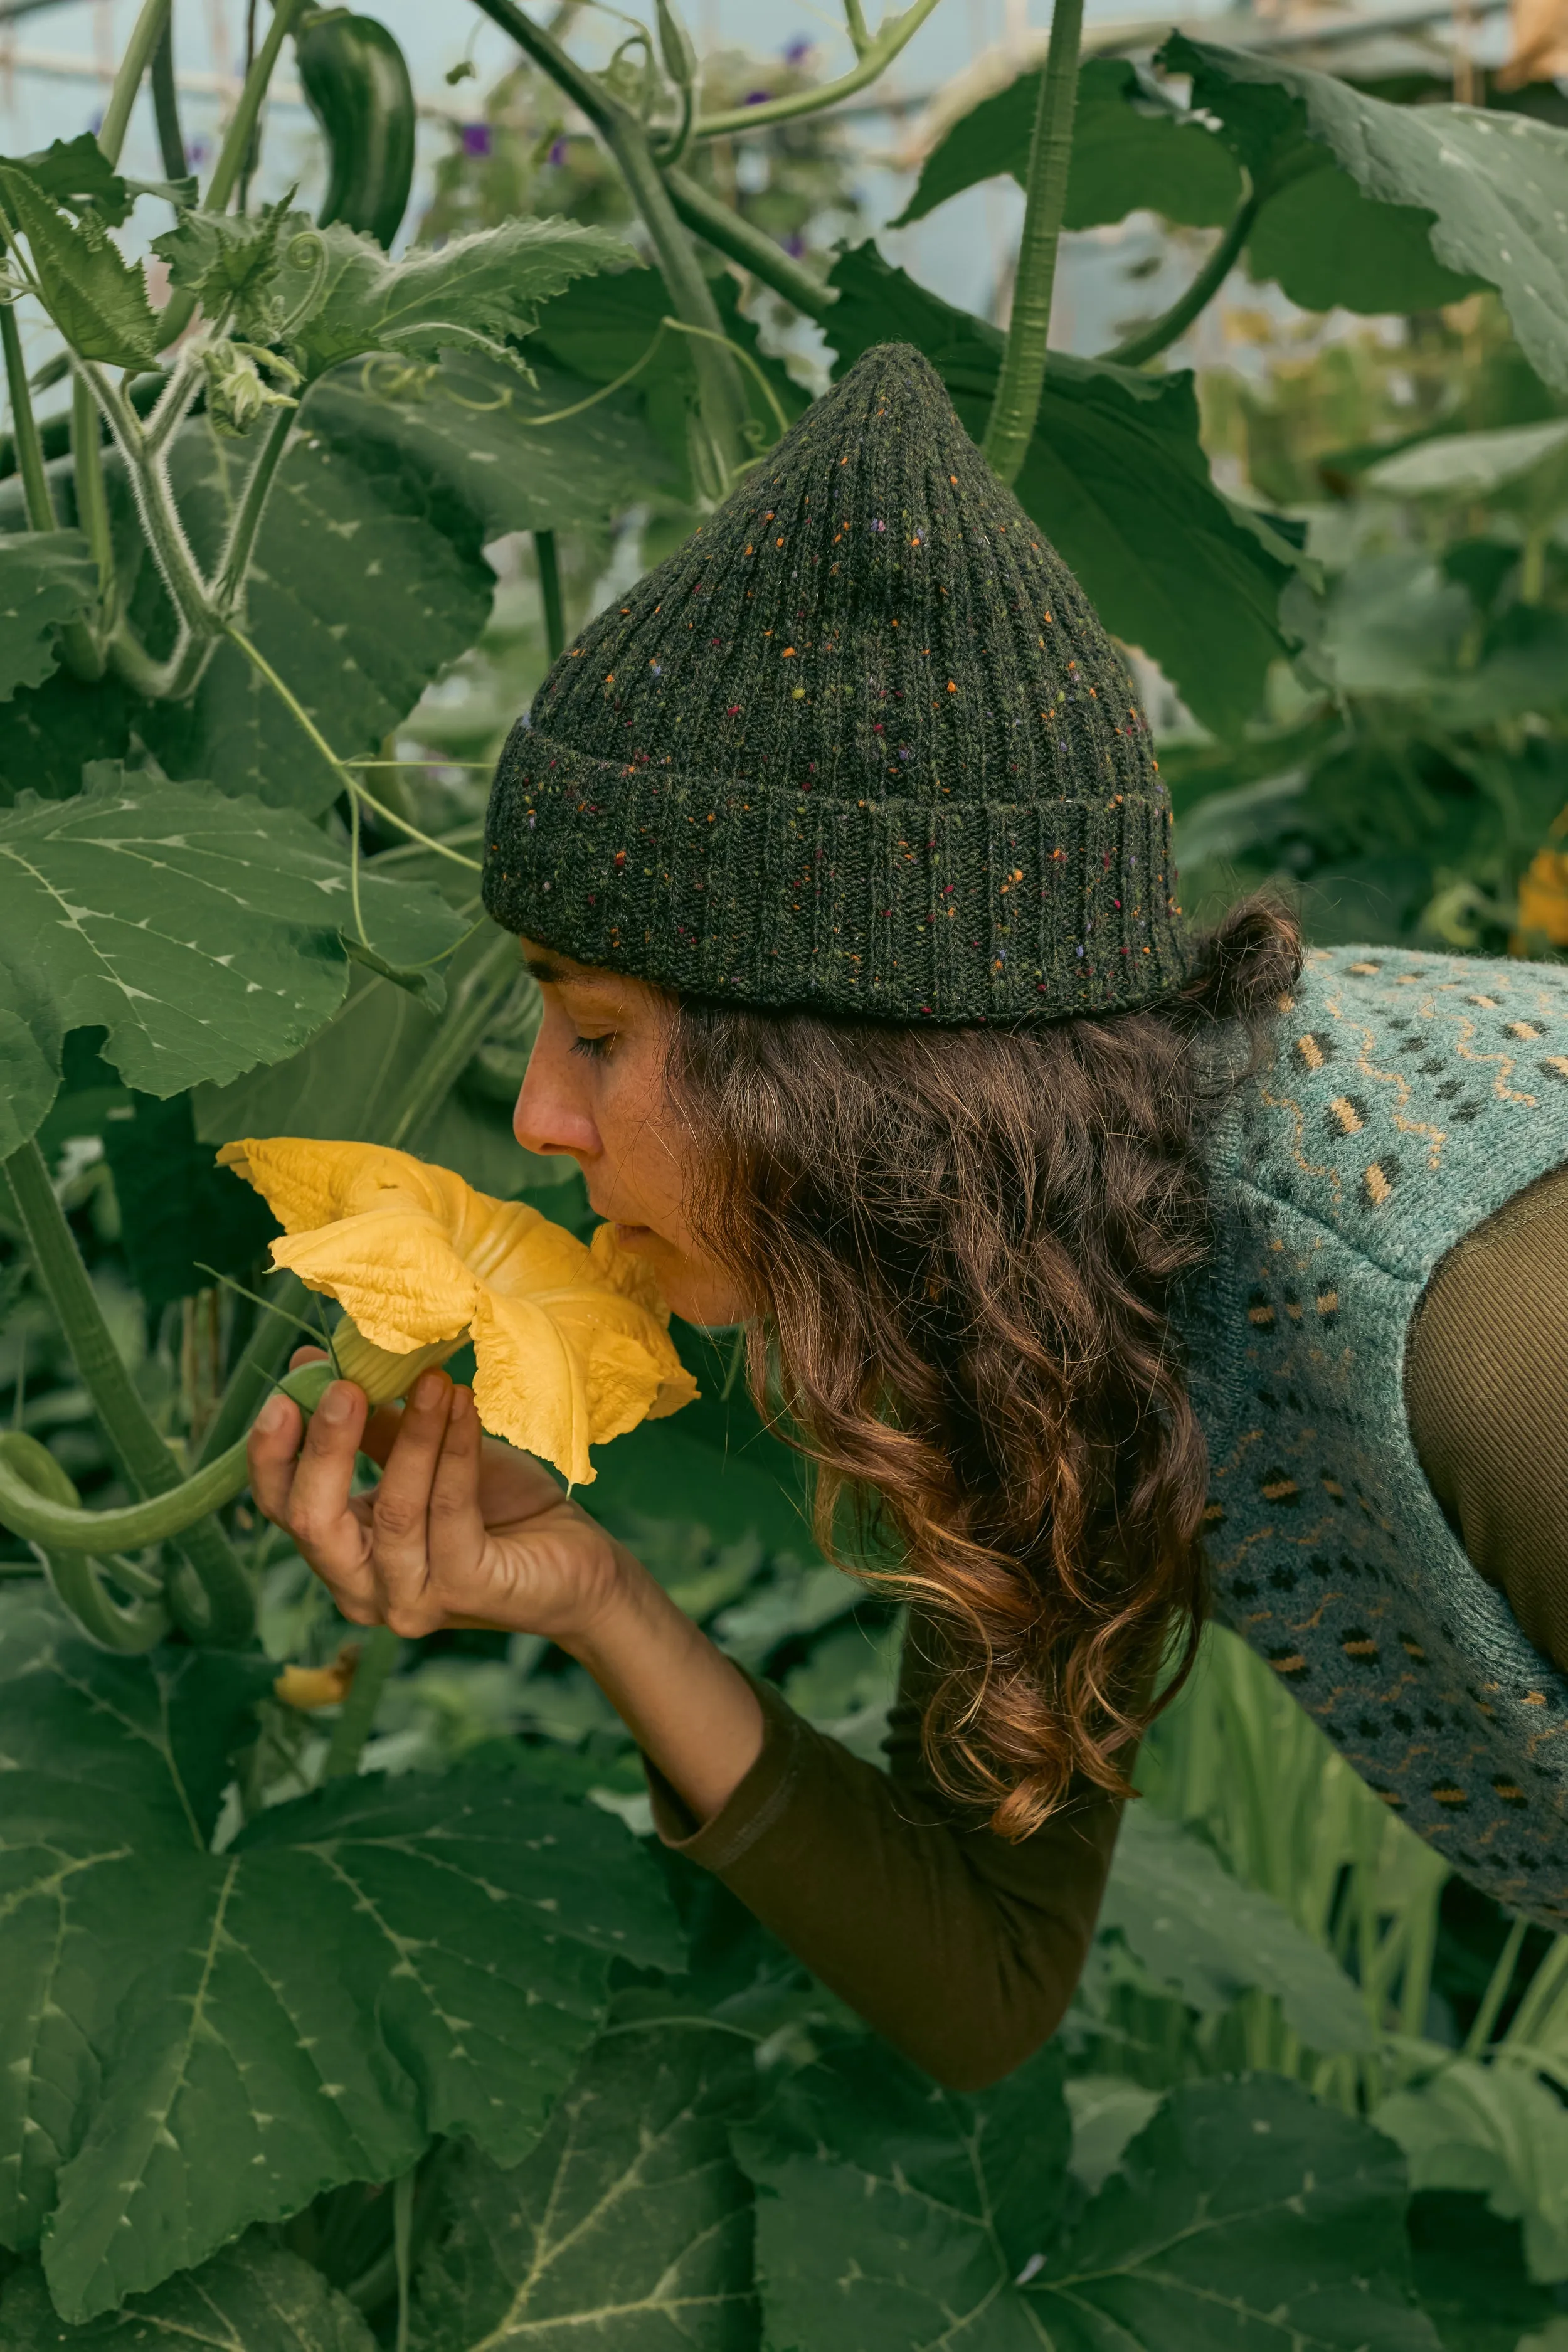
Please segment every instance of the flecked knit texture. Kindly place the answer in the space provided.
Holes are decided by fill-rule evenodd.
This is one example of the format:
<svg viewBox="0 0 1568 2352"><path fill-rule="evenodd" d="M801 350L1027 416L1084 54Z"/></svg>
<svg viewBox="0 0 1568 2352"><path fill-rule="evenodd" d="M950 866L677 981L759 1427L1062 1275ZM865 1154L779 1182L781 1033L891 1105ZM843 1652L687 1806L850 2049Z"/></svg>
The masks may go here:
<svg viewBox="0 0 1568 2352"><path fill-rule="evenodd" d="M1208 1543L1220 1615L1269 1662L1362 1777L1463 1875L1551 1928L1568 1927L1568 1679L1531 1645L1500 1593L1470 1565L1423 1472L1408 1428L1403 1378L1412 1316L1430 1273L1449 1249L1537 1177L1568 1160L1568 969L1344 948L1313 954L1275 1030L1272 1061L1244 1082L1224 1117L1212 1153L1215 1255L1179 1312L1193 1398L1211 1451Z"/></svg>
<svg viewBox="0 0 1568 2352"><path fill-rule="evenodd" d="M489 807L484 893L496 919L573 957L694 993L759 1006L806 1006L913 1022L1055 1016L1133 1006L1166 992L1187 975L1190 951L1172 892L1169 805L1122 663L1070 572L968 439L933 369L912 346L873 348L787 434L688 543L594 621L554 667L502 752Z"/></svg>

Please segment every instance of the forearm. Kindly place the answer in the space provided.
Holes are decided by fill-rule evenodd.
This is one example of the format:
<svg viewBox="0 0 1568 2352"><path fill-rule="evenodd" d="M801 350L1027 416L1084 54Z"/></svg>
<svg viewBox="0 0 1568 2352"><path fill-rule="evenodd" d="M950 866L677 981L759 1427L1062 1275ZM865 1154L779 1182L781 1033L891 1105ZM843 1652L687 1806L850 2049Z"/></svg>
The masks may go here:
<svg viewBox="0 0 1568 2352"><path fill-rule="evenodd" d="M763 1746L765 1718L752 1684L672 1601L632 1555L616 1546L617 1574L609 1598L583 1633L564 1644L600 1686L647 1756L697 1822L717 1816L756 1762Z"/></svg>

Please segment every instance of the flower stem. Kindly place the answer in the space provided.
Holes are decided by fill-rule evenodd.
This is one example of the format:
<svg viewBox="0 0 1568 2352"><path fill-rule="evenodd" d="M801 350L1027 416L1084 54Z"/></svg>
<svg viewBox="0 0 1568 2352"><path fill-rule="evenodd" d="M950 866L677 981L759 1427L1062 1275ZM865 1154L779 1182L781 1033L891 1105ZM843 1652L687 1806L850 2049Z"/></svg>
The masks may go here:
<svg viewBox="0 0 1568 2352"><path fill-rule="evenodd" d="M821 322L838 298L837 289L818 280L790 258L773 239L753 226L684 172L668 165L663 174L675 211L685 226L749 271L808 317Z"/></svg>
<svg viewBox="0 0 1568 2352"><path fill-rule="evenodd" d="M194 1638L230 1647L247 1642L254 1633L254 1601L248 1580L220 1527L196 1525L245 1483L242 1447L237 1480L192 1509L190 1486L150 1416L110 1335L98 1298L36 1142L30 1140L3 1163L37 1271L107 1437L132 1487L153 1509L180 1489L185 1497L181 1514L144 1533L115 1534L104 1531L116 1514L69 1513L64 1505L47 1506L91 1528L76 1536L43 1533L8 1518L12 1497L9 1481L0 1495L0 1519L39 1543L102 1553L134 1549L174 1533L184 1536L180 1547L189 1575L171 1579L171 1599Z"/></svg>
<svg viewBox="0 0 1568 2352"><path fill-rule="evenodd" d="M1215 247L1181 296L1157 319L1120 345L1099 355L1102 362L1129 367L1139 366L1175 342L1217 293L1241 254L1257 215L1259 201L1254 193L1247 194Z"/></svg>
<svg viewBox="0 0 1568 2352"><path fill-rule="evenodd" d="M34 532L58 529L30 393L15 304L0 304L0 346L3 350L17 471L21 480L28 526Z"/></svg>
<svg viewBox="0 0 1568 2352"><path fill-rule="evenodd" d="M298 418L297 409L286 408L275 411L247 478L214 584L213 604L216 614L224 620L240 608L248 569L272 487Z"/></svg>
<svg viewBox="0 0 1568 2352"><path fill-rule="evenodd" d="M152 86L158 138L163 171L167 179L174 183L187 176L190 169L180 121L173 43L172 10L153 55L152 65Z"/></svg>
<svg viewBox="0 0 1568 2352"><path fill-rule="evenodd" d="M352 1776L357 1771L363 1747L370 1733L384 1685L397 1661L401 1647L400 1638L384 1624L374 1627L362 1650L350 1688L332 1733L323 1772L323 1780Z"/></svg>
<svg viewBox="0 0 1568 2352"><path fill-rule="evenodd" d="M534 550L542 598L548 655L552 663L559 659L564 649L565 636L562 587L554 530L536 530L533 534Z"/></svg>
<svg viewBox="0 0 1568 2352"><path fill-rule="evenodd" d="M299 1341L296 1318L310 1294L290 1271L271 1277L272 1297L261 1311L232 1370L196 1459L196 1468L204 1468L244 1437L253 1416L272 1386L292 1345Z"/></svg>
<svg viewBox="0 0 1568 2352"><path fill-rule="evenodd" d="M1083 0L1056 0L1032 138L1026 205L1010 322L998 381L983 447L993 471L1007 485L1015 481L1033 436L1045 374L1057 255L1067 195L1076 106Z"/></svg>
<svg viewBox="0 0 1568 2352"><path fill-rule="evenodd" d="M704 139L742 132L826 110L876 80L905 47L938 4L938 0L914 0L900 16L885 17L875 37L867 34L858 0L847 0L847 18L858 62L837 80L752 106L740 107L699 119L694 136Z"/></svg>
<svg viewBox="0 0 1568 2352"><path fill-rule="evenodd" d="M133 1552L160 1542L185 1537L202 1518L235 1497L245 1486L248 1475L245 1438L169 1490L133 1504L102 1511L76 1507L54 1500L33 1482L30 1461L16 1451L21 1433L0 1433L0 1524L42 1549L107 1556L120 1551Z"/></svg>

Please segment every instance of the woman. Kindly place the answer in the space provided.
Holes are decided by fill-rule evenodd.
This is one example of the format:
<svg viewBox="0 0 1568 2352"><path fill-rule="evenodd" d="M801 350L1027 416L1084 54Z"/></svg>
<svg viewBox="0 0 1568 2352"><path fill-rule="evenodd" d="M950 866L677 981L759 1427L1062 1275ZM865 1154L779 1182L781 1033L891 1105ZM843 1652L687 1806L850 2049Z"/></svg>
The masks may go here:
<svg viewBox="0 0 1568 2352"><path fill-rule="evenodd" d="M1359 1770L1465 1874L1542 1921L1568 1923L1561 1746L1568 1723L1568 1542L1557 1477L1568 1286L1568 971L1382 951L1302 955L1289 919L1255 905L1195 943L1169 895L1167 804L1121 663L1074 580L964 436L936 376L916 352L868 352L678 553L595 621L554 668L501 758L489 814L486 904L523 942L545 1009L514 1125L526 1147L577 1158L594 1203L692 1322L751 1325L752 1379L773 1383L818 1470L819 1508L868 1499L914 1609L887 1778L850 1757L736 1669L537 1465L482 1438L468 1391L427 1373L399 1416L336 1384L310 1426L279 1397L256 1425L252 1484L353 1620L416 1635L475 1620L551 1637L596 1677L647 1757L659 1833L718 1874L831 1986L934 2075L959 2086L992 2080L1055 2029L1081 1968L1161 1660L1186 1661L1211 1601L1284 1675ZM356 1446L385 1465L373 1502L349 1499Z"/></svg>

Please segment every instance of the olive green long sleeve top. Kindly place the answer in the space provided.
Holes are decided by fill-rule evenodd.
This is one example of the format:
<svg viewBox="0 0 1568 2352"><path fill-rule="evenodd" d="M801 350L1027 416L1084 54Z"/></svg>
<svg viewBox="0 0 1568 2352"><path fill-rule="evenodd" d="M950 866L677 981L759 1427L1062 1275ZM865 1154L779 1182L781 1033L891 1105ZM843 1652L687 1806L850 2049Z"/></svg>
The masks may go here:
<svg viewBox="0 0 1568 2352"><path fill-rule="evenodd" d="M1027 1840L1011 1844L962 1814L931 1788L921 1758L920 1725L929 1669L918 1625L910 1631L881 1772L804 1721L773 1692L759 1685L767 1726L762 1754L718 1815L697 1827L669 1789L650 1774L659 1835L714 1874L835 1992L928 2073L954 2089L976 2088L1005 2074L1058 2028L1090 1947L1121 1809L1099 1790L1087 1789ZM1568 1170L1561 1170L1522 1192L1444 1259L1430 1280L1410 1335L1405 1391L1414 1442L1426 1477L1474 1567L1502 1591L1531 1643L1568 1672Z"/></svg>

